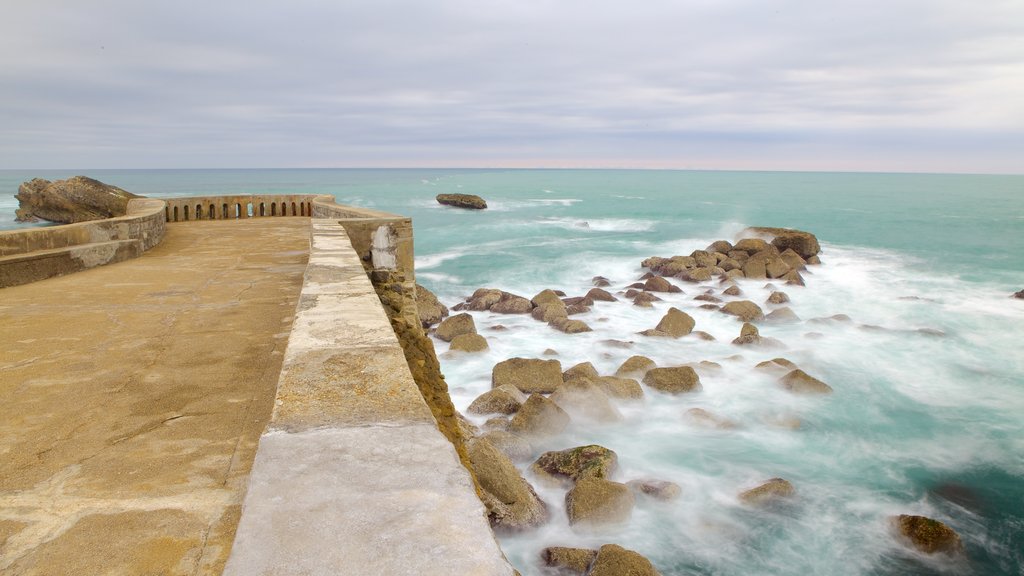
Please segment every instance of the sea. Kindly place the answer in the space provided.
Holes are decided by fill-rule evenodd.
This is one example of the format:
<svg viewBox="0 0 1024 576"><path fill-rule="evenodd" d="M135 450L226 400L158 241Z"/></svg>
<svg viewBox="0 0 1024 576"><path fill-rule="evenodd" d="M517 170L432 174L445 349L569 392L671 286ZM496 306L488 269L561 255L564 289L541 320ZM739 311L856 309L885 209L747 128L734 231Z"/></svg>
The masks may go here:
<svg viewBox="0 0 1024 576"><path fill-rule="evenodd" d="M471 312L490 349L479 354L449 352L447 342L434 340L453 401L461 411L490 387L492 366L510 357L555 358L564 369L586 361L609 376L630 356L645 355L664 367L711 361L698 369L703 390L674 396L647 389L643 401L617 402L618 421L573 421L563 434L533 444L534 457L516 463L552 512L550 521L537 529L498 535L507 557L523 575L547 575L538 558L546 546L596 548L611 542L645 555L663 575L773 575L1024 574L1024 300L1010 297L1024 288L1024 175L987 175L607 170L354 169L162 170L0 171L0 228L13 228L14 194L21 181L84 174L139 194L161 197L222 194L317 193L334 195L338 202L411 216L414 224L417 278L451 308L482 286L530 297L548 288L578 297L592 288L595 275L608 278L619 302L599 302L580 316L594 331L567 335L529 317ZM805 287L764 280L739 280L743 296L768 312L779 307L765 302L772 290L785 291L798 322L759 324L760 334L781 341L781 349L733 345L742 323L693 298L705 293L728 300L718 280L695 284L672 279L683 292L666 294L650 308L637 308L620 294L646 272L640 262L651 256L687 255L720 239L735 241L748 226L791 227L815 233L821 245L821 264L804 273ZM544 485L529 471L531 460L542 452L596 443L615 451L619 462L612 480L657 479L679 484L680 495L669 502L639 496L628 523L584 530L568 525L563 488ZM904 513L939 519L960 533L965 552L961 558L914 553L894 536L890 518ZM793 395L756 364L783 356L835 389L830 395ZM645 337L637 333L654 327L671 306L687 312L714 340ZM768 507L745 506L737 495L776 476L790 481L797 492L788 501ZM477 193L489 202L485 211L441 207L434 199L440 193ZM686 414L697 407L735 424L730 428L707 427ZM481 427L488 418L468 416Z"/></svg>

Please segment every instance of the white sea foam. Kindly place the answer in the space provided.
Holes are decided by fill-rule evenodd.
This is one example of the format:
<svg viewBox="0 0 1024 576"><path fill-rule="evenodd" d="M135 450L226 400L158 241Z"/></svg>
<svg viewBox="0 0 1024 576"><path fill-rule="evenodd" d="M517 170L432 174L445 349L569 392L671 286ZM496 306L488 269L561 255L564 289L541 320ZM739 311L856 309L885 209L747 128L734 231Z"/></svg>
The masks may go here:
<svg viewBox="0 0 1024 576"><path fill-rule="evenodd" d="M650 230L655 226L655 222L646 220L601 218L595 219L567 218L562 217L549 217L538 220L538 224L555 226L567 229L603 232L641 232Z"/></svg>

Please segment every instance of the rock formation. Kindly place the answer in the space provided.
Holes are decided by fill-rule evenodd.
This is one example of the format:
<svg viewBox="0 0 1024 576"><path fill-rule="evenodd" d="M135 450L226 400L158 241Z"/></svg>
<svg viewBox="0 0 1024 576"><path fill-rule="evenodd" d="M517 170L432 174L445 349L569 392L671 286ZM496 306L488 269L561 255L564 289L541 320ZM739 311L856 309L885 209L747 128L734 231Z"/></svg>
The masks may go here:
<svg viewBox="0 0 1024 576"><path fill-rule="evenodd" d="M540 525L548 519L547 507L527 481L523 478L508 457L484 439L476 438L469 442L468 449L470 459L483 493L483 501L488 511L488 517L494 529L519 530Z"/></svg>
<svg viewBox="0 0 1024 576"><path fill-rule="evenodd" d="M959 554L963 552L963 547L960 537L952 528L941 522L924 516L906 515L900 515L892 519L899 534L908 540L914 548L927 554L932 554L940 552L950 554Z"/></svg>
<svg viewBox="0 0 1024 576"><path fill-rule="evenodd" d="M642 381L647 386L659 391L674 394L701 391L702 387L699 377L692 367L686 366L659 368L652 368L645 374Z"/></svg>
<svg viewBox="0 0 1024 576"><path fill-rule="evenodd" d="M460 208L473 209L479 210L488 208L485 200L479 196L468 194L456 194L440 194L436 196L436 201L441 204Z"/></svg>
<svg viewBox="0 0 1024 576"><path fill-rule="evenodd" d="M786 480L781 478L773 478L756 487L741 493L738 497L741 502L751 505L762 505L794 496L796 491L792 484Z"/></svg>
<svg viewBox="0 0 1024 576"><path fill-rule="evenodd" d="M658 572L647 558L636 552L614 544L606 544L601 547L586 576L660 576Z"/></svg>
<svg viewBox="0 0 1024 576"><path fill-rule="evenodd" d="M598 526L598 525L622 523L630 518L635 501L632 491L624 484L594 477L583 477L575 485L565 496L566 510L570 525Z"/></svg>
<svg viewBox="0 0 1024 576"><path fill-rule="evenodd" d="M419 318L423 327L427 328L440 322L449 315L449 311L447 307L443 305L431 291L417 283L416 286L416 304Z"/></svg>
<svg viewBox="0 0 1024 576"><path fill-rule="evenodd" d="M516 357L500 362L492 368L492 388L497 388L506 384L512 385L526 394L536 393L547 394L553 393L563 382L560 362L555 360L529 359Z"/></svg>
<svg viewBox="0 0 1024 576"><path fill-rule="evenodd" d="M71 223L103 219L126 215L129 200L140 197L119 188L84 176L76 176L71 178L52 182L39 178L20 184L17 198L20 206L16 211L16 220L22 222L32 222L40 219L58 223Z"/></svg>
<svg viewBox="0 0 1024 576"><path fill-rule="evenodd" d="M583 478L589 477L607 479L617 466L617 456L614 451L598 445L586 445L559 451L544 452L533 464L530 468L539 476L552 478L557 481L569 484L573 484Z"/></svg>

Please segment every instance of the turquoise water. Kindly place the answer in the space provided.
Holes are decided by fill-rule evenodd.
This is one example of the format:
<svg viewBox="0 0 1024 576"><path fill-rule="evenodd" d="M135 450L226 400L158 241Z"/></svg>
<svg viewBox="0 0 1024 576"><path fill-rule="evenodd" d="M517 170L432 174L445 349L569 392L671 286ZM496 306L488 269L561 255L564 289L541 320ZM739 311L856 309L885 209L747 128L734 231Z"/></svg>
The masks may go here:
<svg viewBox="0 0 1024 576"><path fill-rule="evenodd" d="M709 360L721 364L720 371L702 373L703 392L675 397L648 391L644 403L618 405L624 419L615 423L576 422L562 435L534 447L538 452L597 442L619 453L618 481L647 477L672 480L682 486L682 496L669 504L639 501L630 523L597 533L574 531L565 521L562 490L537 485L552 510L552 521L538 530L500 538L507 555L523 574L542 574L535 557L544 545L596 546L612 541L647 555L664 574L1023 574L1024 538L1024 301L1008 298L1024 284L1024 176L545 170L215 170L207 171L93 171L86 174L137 193L158 196L290 192L332 193L341 203L369 206L414 217L418 278L451 306L479 287L496 287L529 297L547 287L582 296L594 275L607 276L619 290L639 278L642 258L689 253L752 225L795 227L815 232L823 245L822 261L803 288L783 286L801 323L761 326L762 333L785 342L785 350L748 349L730 345L741 325L722 314L700 308L694 296L718 284L686 285L649 311L624 303L600 303L580 317L595 331L567 336L527 317L473 313L492 349L479 355L443 355L448 344L436 341L455 404L461 409L490 387L490 367L511 356L538 357L550 347L565 367L588 360L607 375L629 356L642 353L664 366ZM942 519L962 534L969 559L959 563L917 557L893 542L886 518L904 512ZM836 389L829 397L792 397L753 365L778 355L788 358ZM687 312L717 341L648 339L635 333L653 327L671 304ZM736 494L776 475L792 481L799 494L790 506L753 511L739 504ZM0 227L10 227L17 184L31 177L64 178L72 173L0 173ZM438 206L432 198L442 192L478 193L488 199L490 210L472 213ZM741 424L734 430L707 430L691 424L682 414L697 406ZM741 283L745 297L769 309L764 280ZM812 321L841 313L853 318L849 323ZM633 341L631 350L608 346L607 339ZM779 419L799 419L798 430L778 426Z"/></svg>

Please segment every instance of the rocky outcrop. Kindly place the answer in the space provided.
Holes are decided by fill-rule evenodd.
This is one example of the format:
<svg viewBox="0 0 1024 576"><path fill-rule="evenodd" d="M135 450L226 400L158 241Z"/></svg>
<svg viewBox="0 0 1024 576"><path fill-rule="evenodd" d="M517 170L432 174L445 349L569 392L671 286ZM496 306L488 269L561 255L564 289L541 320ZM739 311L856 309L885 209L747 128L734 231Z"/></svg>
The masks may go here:
<svg viewBox="0 0 1024 576"><path fill-rule="evenodd" d="M485 439L477 438L469 442L468 449L469 457L483 493L482 500L486 507L490 524L496 529L515 531L537 526L544 523L548 518L547 507L527 481L519 473L512 461L502 452Z"/></svg>
<svg viewBox="0 0 1024 576"><path fill-rule="evenodd" d="M531 469L538 476L550 478L564 484L574 484L583 478L591 477L604 479L609 477L617 465L617 456L614 451L598 445L587 445L560 451L545 452L532 464Z"/></svg>
<svg viewBox="0 0 1024 576"><path fill-rule="evenodd" d="M597 550L563 547L549 547L541 550L541 560L544 566L558 570L562 572L566 572L583 576L596 558L598 554Z"/></svg>
<svg viewBox="0 0 1024 576"><path fill-rule="evenodd" d="M756 487L741 493L738 497L741 502L750 505L762 505L777 501L781 499L789 498L795 495L796 491L792 484L786 480L781 478L773 478Z"/></svg>
<svg viewBox="0 0 1024 576"><path fill-rule="evenodd" d="M614 544L606 544L601 547L586 576L661 576L647 558L636 552Z"/></svg>
<svg viewBox="0 0 1024 576"><path fill-rule="evenodd" d="M898 533L916 549L927 554L943 553L950 554L959 554L963 552L963 545L959 535L951 528L942 522L924 516L908 515L899 515L891 519Z"/></svg>
<svg viewBox="0 0 1024 576"><path fill-rule="evenodd" d="M516 357L500 362L492 368L492 388L497 388L504 385L510 385L528 394L534 393L549 394L554 392L563 382L560 362L555 360L529 359Z"/></svg>
<svg viewBox="0 0 1024 576"><path fill-rule="evenodd" d="M71 223L98 220L125 215L129 201L140 196L82 175L52 182L38 178L23 183L15 196L20 203L16 213L16 221L25 222L45 220L57 223Z"/></svg>
<svg viewBox="0 0 1024 576"><path fill-rule="evenodd" d="M584 477L577 481L573 488L567 492L565 498L566 510L570 525L596 526L626 522L630 518L635 501L632 491L624 484L594 477Z"/></svg>
<svg viewBox="0 0 1024 576"><path fill-rule="evenodd" d="M436 196L436 201L443 205L451 206L461 208L478 210L487 208L487 204L485 200L479 196L468 194L440 194Z"/></svg>
<svg viewBox="0 0 1024 576"><path fill-rule="evenodd" d="M660 368L652 368L643 377L643 383L649 387L659 391L674 394L701 391L702 387L699 377L693 368L688 366Z"/></svg>
<svg viewBox="0 0 1024 576"><path fill-rule="evenodd" d="M749 227L745 232L772 237L771 245L782 251L790 249L804 259L816 256L820 251L820 246L815 235L811 233L794 229L766 227Z"/></svg>
<svg viewBox="0 0 1024 576"><path fill-rule="evenodd" d="M449 315L449 311L430 290L417 283L415 286L416 290L416 303L418 315L423 328L427 328L440 322Z"/></svg>
<svg viewBox="0 0 1024 576"><path fill-rule="evenodd" d="M1019 292L1014 293L1012 297L1019 299L1024 299L1024 290L1017 291Z"/></svg>
<svg viewBox="0 0 1024 576"><path fill-rule="evenodd" d="M505 414L512 414L518 411L528 397L515 386L505 384L482 394L473 401L466 410L471 414L483 415L496 413Z"/></svg>
<svg viewBox="0 0 1024 576"><path fill-rule="evenodd" d="M440 323L435 332L435 336L443 341L450 342L457 336L465 334L476 334L477 332L473 318L469 313L462 313L457 315L448 317Z"/></svg>

